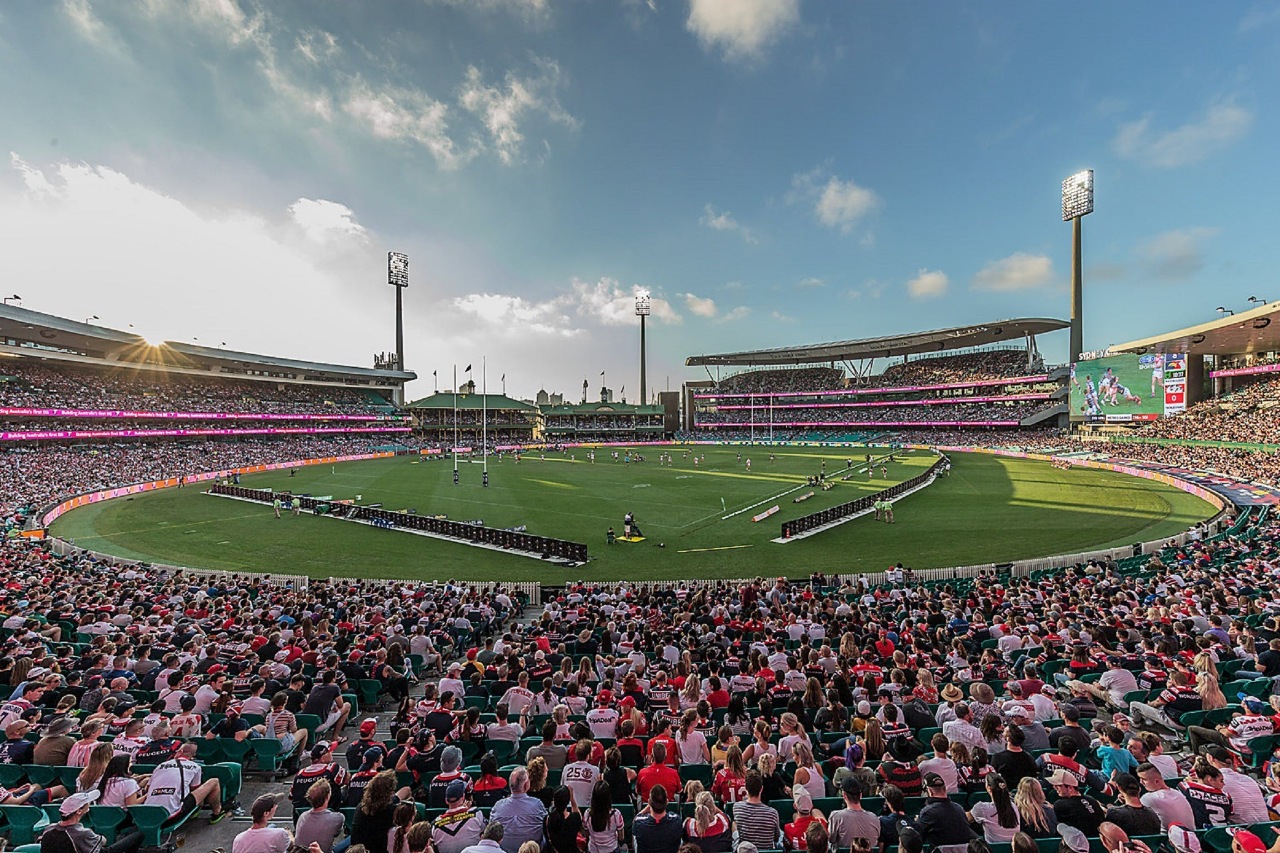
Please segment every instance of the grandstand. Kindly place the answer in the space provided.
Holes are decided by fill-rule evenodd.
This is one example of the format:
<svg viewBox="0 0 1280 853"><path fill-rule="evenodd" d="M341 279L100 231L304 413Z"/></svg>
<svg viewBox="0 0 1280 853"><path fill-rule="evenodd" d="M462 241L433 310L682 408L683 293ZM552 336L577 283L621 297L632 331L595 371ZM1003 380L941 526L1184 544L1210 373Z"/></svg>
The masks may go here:
<svg viewBox="0 0 1280 853"><path fill-rule="evenodd" d="M549 443L593 442L631 443L657 441L664 437L664 410L662 406L607 402L549 405L540 407L543 422L543 437Z"/></svg>
<svg viewBox="0 0 1280 853"><path fill-rule="evenodd" d="M132 333L81 323L7 304L0 307L0 451L0 509L7 526L20 526L55 499L97 489L277 461L356 455L413 446L411 419L393 403L414 373L310 362L176 343L153 344Z"/></svg>
<svg viewBox="0 0 1280 853"><path fill-rule="evenodd" d="M409 403L405 408L414 415L417 430L424 443L433 447L452 447L456 433L458 445L480 448L486 425L490 446L503 448L528 445L536 440L539 429L538 410L536 406L501 395L475 394L473 388L470 393L437 392L428 397Z"/></svg>
<svg viewBox="0 0 1280 853"><path fill-rule="evenodd" d="M707 384L694 382L686 387L686 430L695 437L748 440L855 441L905 427L1019 429L1059 424L1065 414L1065 370L1048 371L1035 345L1036 335L1066 327L1058 320L1013 320L995 324L948 329L909 335L726 354L689 357L687 365L756 367ZM900 358L877 375L872 373L876 358ZM1025 348L1010 349L1001 342L1023 337ZM855 363L849 378L834 362Z"/></svg>

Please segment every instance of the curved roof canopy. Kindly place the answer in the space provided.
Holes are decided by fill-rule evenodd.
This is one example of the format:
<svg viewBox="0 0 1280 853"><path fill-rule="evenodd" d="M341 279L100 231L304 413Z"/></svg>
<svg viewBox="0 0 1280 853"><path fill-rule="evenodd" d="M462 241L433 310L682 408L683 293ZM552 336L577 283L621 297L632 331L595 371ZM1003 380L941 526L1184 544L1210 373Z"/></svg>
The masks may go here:
<svg viewBox="0 0 1280 853"><path fill-rule="evenodd" d="M1259 352L1272 352L1280 350L1280 301L1274 301L1234 315L1227 315L1202 324L1120 344L1113 345L1109 348L1111 352L1164 353L1185 353L1195 355L1240 355Z"/></svg>
<svg viewBox="0 0 1280 853"><path fill-rule="evenodd" d="M1023 318L899 335L721 354L692 356L686 359L686 366L713 366L804 365L838 361L894 357L922 353L933 353L975 347L1037 335L1066 328L1069 324L1061 320L1042 318Z"/></svg>

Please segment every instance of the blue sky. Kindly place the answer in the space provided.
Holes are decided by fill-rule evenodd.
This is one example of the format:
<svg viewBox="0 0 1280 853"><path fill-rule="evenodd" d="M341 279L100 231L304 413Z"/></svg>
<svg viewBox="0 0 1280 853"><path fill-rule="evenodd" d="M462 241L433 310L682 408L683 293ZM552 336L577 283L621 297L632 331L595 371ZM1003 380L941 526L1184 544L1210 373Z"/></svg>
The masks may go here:
<svg viewBox="0 0 1280 853"><path fill-rule="evenodd" d="M397 3L33 0L0 6L0 137L11 158L0 176L0 276L28 307L172 338L285 355L363 364L393 341L384 253L395 248L412 257L406 333L409 366L424 377L411 392L429 393L432 374L487 359L494 387L505 372L510 393L529 396L540 387L577 394L585 377L636 396L638 336L631 295L642 286L657 297L649 334L651 389L706 375L681 366L689 354L869 336L1019 316L1067 316L1070 227L1059 218L1060 181L1080 168L1095 168L1097 211L1085 220L1086 349L1211 319L1218 304L1241 310L1251 295L1280 300L1275 270L1277 97L1280 82L1280 4L817 2L813 0L403 0ZM1065 332L1041 343L1051 361L1066 358Z"/></svg>

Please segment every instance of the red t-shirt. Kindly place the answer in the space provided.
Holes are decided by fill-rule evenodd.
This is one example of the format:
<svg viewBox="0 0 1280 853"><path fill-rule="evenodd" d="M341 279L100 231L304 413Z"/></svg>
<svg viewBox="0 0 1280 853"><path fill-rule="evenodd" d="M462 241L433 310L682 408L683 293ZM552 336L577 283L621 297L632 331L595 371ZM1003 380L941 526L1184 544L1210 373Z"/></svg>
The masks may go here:
<svg viewBox="0 0 1280 853"><path fill-rule="evenodd" d="M667 792L669 801L674 801L682 791L682 786L679 774L675 769L664 764L654 764L642 769L637 776L637 794L642 802L647 801L650 791L655 787L661 785Z"/></svg>

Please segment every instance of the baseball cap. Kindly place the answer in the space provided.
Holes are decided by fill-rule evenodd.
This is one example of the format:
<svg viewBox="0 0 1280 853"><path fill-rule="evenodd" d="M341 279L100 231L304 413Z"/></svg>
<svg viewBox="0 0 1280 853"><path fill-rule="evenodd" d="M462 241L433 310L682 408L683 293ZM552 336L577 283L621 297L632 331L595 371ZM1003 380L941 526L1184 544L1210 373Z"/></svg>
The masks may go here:
<svg viewBox="0 0 1280 853"><path fill-rule="evenodd" d="M255 821L259 821L263 818L284 799L284 793L271 793L258 796L254 801L251 808L251 813L252 817Z"/></svg>
<svg viewBox="0 0 1280 853"><path fill-rule="evenodd" d="M1090 847L1090 843L1088 839L1082 831L1072 826L1064 824L1060 824L1058 830L1061 837L1063 845L1075 853L1088 853Z"/></svg>
<svg viewBox="0 0 1280 853"><path fill-rule="evenodd" d="M620 706L634 707L636 703L634 697L630 696L624 696L619 702Z"/></svg>
<svg viewBox="0 0 1280 853"><path fill-rule="evenodd" d="M1027 707L1021 702L1007 702L1002 705L1002 711L1005 716L1012 717L1029 717Z"/></svg>
<svg viewBox="0 0 1280 853"><path fill-rule="evenodd" d="M596 702L597 706L602 706L610 704L613 700L613 692L607 689L605 689L600 691L596 698Z"/></svg>
<svg viewBox="0 0 1280 853"><path fill-rule="evenodd" d="M60 804L59 809L61 815L65 817L73 814L83 808L90 805L98 800L101 792L95 789L91 789L90 791L74 793L69 796Z"/></svg>
<svg viewBox="0 0 1280 853"><path fill-rule="evenodd" d="M373 718L369 718L362 721L359 726L359 731L362 736L370 736L376 732L377 726L377 720Z"/></svg>
<svg viewBox="0 0 1280 853"><path fill-rule="evenodd" d="M1269 706L1260 699L1250 696L1242 696L1241 700L1243 707L1247 710L1257 713L1265 713Z"/></svg>
<svg viewBox="0 0 1280 853"><path fill-rule="evenodd" d="M1045 780L1051 785L1063 785L1078 788L1080 783L1077 777L1065 770L1059 769L1050 774Z"/></svg>
<svg viewBox="0 0 1280 853"><path fill-rule="evenodd" d="M1235 833L1233 837L1238 842L1245 853L1266 853L1267 847L1260 837L1248 830L1240 830Z"/></svg>
<svg viewBox="0 0 1280 853"><path fill-rule="evenodd" d="M370 747L363 752L362 757L364 766L370 767L383 756L383 750L378 747Z"/></svg>
<svg viewBox="0 0 1280 853"><path fill-rule="evenodd" d="M1174 824L1169 827L1168 838L1176 853L1200 853L1202 848L1198 838L1193 830L1181 824Z"/></svg>
<svg viewBox="0 0 1280 853"><path fill-rule="evenodd" d="M445 800L451 802L457 802L464 798L466 791L466 782L461 779L455 779L448 784L445 791Z"/></svg>
<svg viewBox="0 0 1280 853"><path fill-rule="evenodd" d="M319 758L332 751L335 745L323 740L316 743L311 750L311 757L314 759Z"/></svg>
<svg viewBox="0 0 1280 853"><path fill-rule="evenodd" d="M929 773L925 775L923 780L926 787L931 788L945 788L945 782L939 774L935 773Z"/></svg>

